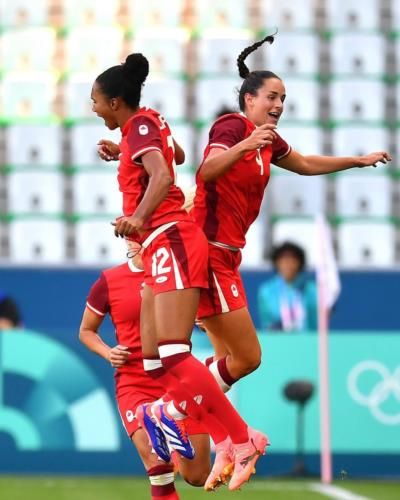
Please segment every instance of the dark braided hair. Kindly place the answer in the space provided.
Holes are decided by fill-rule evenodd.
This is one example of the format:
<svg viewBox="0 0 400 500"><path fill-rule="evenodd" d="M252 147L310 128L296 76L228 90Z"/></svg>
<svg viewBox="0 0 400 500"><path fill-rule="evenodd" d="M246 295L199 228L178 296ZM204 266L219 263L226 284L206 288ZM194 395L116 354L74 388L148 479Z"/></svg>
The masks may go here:
<svg viewBox="0 0 400 500"><path fill-rule="evenodd" d="M257 71L250 71L244 62L247 57L264 43L267 42L271 44L274 42L274 37L276 33L273 35L269 35L250 46L245 48L239 55L237 59L237 63L240 77L244 79L244 81L239 91L239 107L241 111L244 111L245 106L244 97L247 92L252 95L256 95L258 90L263 84L265 79L274 78L280 79L276 74L270 71L263 70Z"/></svg>
<svg viewBox="0 0 400 500"><path fill-rule="evenodd" d="M102 73L96 78L96 82L104 94L110 98L121 97L130 108L135 108L139 106L141 95L141 90L149 72L149 64L147 58L140 53L133 53L128 56L125 63L111 67Z"/></svg>

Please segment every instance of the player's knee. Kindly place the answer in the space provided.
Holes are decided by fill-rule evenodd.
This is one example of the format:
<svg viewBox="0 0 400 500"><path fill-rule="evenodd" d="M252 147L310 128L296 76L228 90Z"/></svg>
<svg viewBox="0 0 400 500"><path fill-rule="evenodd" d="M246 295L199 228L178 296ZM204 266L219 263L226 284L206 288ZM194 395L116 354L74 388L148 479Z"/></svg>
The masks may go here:
<svg viewBox="0 0 400 500"><path fill-rule="evenodd" d="M239 363L240 365L241 376L244 376L249 374L253 372L260 366L261 362L261 352L252 352L254 353L249 353L248 355L241 358Z"/></svg>
<svg viewBox="0 0 400 500"><path fill-rule="evenodd" d="M209 471L204 468L199 470L196 467L196 470L186 471L182 474L181 470L180 472L182 476L185 481L186 482L192 486L196 487L200 487L204 486L205 483L209 473Z"/></svg>

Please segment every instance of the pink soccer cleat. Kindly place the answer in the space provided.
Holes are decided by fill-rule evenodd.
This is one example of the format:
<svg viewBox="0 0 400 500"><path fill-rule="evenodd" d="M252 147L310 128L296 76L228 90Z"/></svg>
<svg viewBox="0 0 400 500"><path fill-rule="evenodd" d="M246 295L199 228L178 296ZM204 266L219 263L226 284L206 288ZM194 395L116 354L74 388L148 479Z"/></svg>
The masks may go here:
<svg viewBox="0 0 400 500"><path fill-rule="evenodd" d="M210 473L205 483L204 488L207 491L213 491L223 484L226 484L232 473L234 465L234 457L231 439L228 437L223 441L216 445L216 454L214 464Z"/></svg>
<svg viewBox="0 0 400 500"><path fill-rule="evenodd" d="M245 443L233 445L234 455L234 468L231 479L229 483L229 490L238 490L244 483L249 481L251 475L255 473L255 465L259 457L265 454L265 449L269 442L268 438L260 432L249 427L248 430L249 440Z"/></svg>

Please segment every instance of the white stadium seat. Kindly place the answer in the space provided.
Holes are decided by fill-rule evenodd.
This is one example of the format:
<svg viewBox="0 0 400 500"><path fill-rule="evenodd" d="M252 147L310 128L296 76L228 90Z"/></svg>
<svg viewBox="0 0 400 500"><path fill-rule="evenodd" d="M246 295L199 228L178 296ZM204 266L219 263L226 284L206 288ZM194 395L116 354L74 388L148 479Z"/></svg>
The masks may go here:
<svg viewBox="0 0 400 500"><path fill-rule="evenodd" d="M287 172L281 169L276 174L277 169L273 169L273 174L268 186L267 195L270 201L271 213L275 215L313 215L325 212L326 192L326 179L322 176L303 176Z"/></svg>
<svg viewBox="0 0 400 500"><path fill-rule="evenodd" d="M217 74L222 76L229 75L238 75L237 62L237 57L245 48L255 42L251 32L243 30L224 30L216 29L214 30L206 30L198 41L198 59L199 63L198 70L200 74L208 75L209 74ZM246 60L246 65L251 68L254 68L254 59L255 55L253 52ZM237 76L238 85L241 79Z"/></svg>
<svg viewBox="0 0 400 500"><path fill-rule="evenodd" d="M8 126L5 130L6 150L6 162L11 165L24 166L32 166L36 165L45 166L56 166L62 164L62 127L59 125L43 125L16 124Z"/></svg>
<svg viewBox="0 0 400 500"><path fill-rule="evenodd" d="M237 78L225 77L220 77L216 78L202 78L196 81L196 119L209 122L214 121L216 113L223 107L226 107L232 109L238 109L238 94L237 89L240 82Z"/></svg>
<svg viewBox="0 0 400 500"><path fill-rule="evenodd" d="M48 23L49 5L49 0L35 0L33 3L32 0L0 0L0 26L8 27L39 26L43 26Z"/></svg>
<svg viewBox="0 0 400 500"><path fill-rule="evenodd" d="M345 32L335 34L332 38L330 43L331 57L331 69L334 74L339 75L383 75L385 71L385 41L384 36L378 33L367 33Z"/></svg>
<svg viewBox="0 0 400 500"><path fill-rule="evenodd" d="M9 224L9 247L10 261L19 264L39 265L56 264L61 264L65 263L66 257L66 226L64 221L56 219L44 218L28 218L17 219Z"/></svg>
<svg viewBox="0 0 400 500"><path fill-rule="evenodd" d="M247 28L249 25L249 8L247 0L236 0L233 8L231 0L219 0L216 2L213 0L196 0L194 5L197 18L197 24L202 28L228 29L231 28Z"/></svg>
<svg viewBox="0 0 400 500"><path fill-rule="evenodd" d="M354 156L363 155L375 151L388 151L389 141L388 132L384 127L374 126L363 126L343 125L333 129L332 138L333 154L336 156Z"/></svg>
<svg viewBox="0 0 400 500"><path fill-rule="evenodd" d="M289 75L306 75L311 76L319 73L319 40L317 35L312 33L282 32L276 38L272 47L265 48L265 56L266 60L265 67L281 77Z"/></svg>
<svg viewBox="0 0 400 500"><path fill-rule="evenodd" d="M118 144L121 139L121 134L119 129L112 131L104 126L103 120L97 118L97 123L85 123L87 122L78 123L70 128L70 138L71 164L75 167L83 167L100 166L105 169L110 169L114 172L113 162L107 163L99 158L97 150L99 140L104 139L110 140Z"/></svg>
<svg viewBox="0 0 400 500"><path fill-rule="evenodd" d="M380 26L379 19L380 0L364 0L361 4L359 0L346 0L344 3L343 0L326 0L327 23L329 28L336 29L360 30L365 29L379 29Z"/></svg>
<svg viewBox="0 0 400 500"><path fill-rule="evenodd" d="M30 27L21 29L7 31L2 34L0 40L0 66L3 70L10 71L51 71L53 67L53 60L55 51L56 33L52 28L46 27ZM39 50L32 50L33 45L41 48Z"/></svg>
<svg viewBox="0 0 400 500"><path fill-rule="evenodd" d="M289 241L299 245L303 248L306 254L308 264L312 267L316 261L316 236L315 223L312 218L295 218L286 217L279 219L272 225L272 242L274 247L284 242Z"/></svg>
<svg viewBox="0 0 400 500"><path fill-rule="evenodd" d="M389 222L382 221L374 222L376 221L365 219L367 220L349 220L340 224L337 231L339 256L339 264L348 267L390 267L394 265L395 261L395 227Z"/></svg>
<svg viewBox="0 0 400 500"><path fill-rule="evenodd" d="M95 169L87 169L84 171L75 173L72 178L74 208L74 212L80 214L112 214L116 216L122 215L122 193L118 190L117 175L114 169L107 169L106 165L102 171Z"/></svg>
<svg viewBox="0 0 400 500"><path fill-rule="evenodd" d="M331 117L335 120L360 120L364 121L371 120L376 120L380 121L385 119L385 85L383 81L375 79L373 80L362 78L353 78L346 79L338 79L334 80L330 83Z"/></svg>
<svg viewBox="0 0 400 500"><path fill-rule="evenodd" d="M267 236L267 225L264 214L260 213L256 220L249 229L246 235L246 245L242 251L242 259L241 266L248 268L256 268L265 265L264 252L266 246Z"/></svg>
<svg viewBox="0 0 400 500"><path fill-rule="evenodd" d="M262 22L263 27L274 29L277 27L282 30L309 29L314 27L315 23L314 19L317 0L301 0L301 2L294 0L279 0L278 2L275 0L261 0Z"/></svg>
<svg viewBox="0 0 400 500"><path fill-rule="evenodd" d="M53 106L56 93L55 78L53 73L46 73L42 72L36 73L21 72L17 73L11 72L5 74L3 78L0 82L0 94L2 102L2 115L9 119L30 118L47 119L54 116Z"/></svg>
<svg viewBox="0 0 400 500"><path fill-rule="evenodd" d="M123 41L123 31L119 28L114 27L88 26L71 29L66 40L66 65L71 72L79 73L84 72L94 74L95 78L100 73L112 66L120 64L121 60Z"/></svg>
<svg viewBox="0 0 400 500"><path fill-rule="evenodd" d="M97 0L68 0L63 2L63 6L66 26L111 26L115 25L118 8L118 2L114 1L103 2L100 9Z"/></svg>
<svg viewBox="0 0 400 500"><path fill-rule="evenodd" d="M183 167L193 169L197 167L194 155L194 134L193 127L188 123L170 123L170 126L173 137L178 144L182 147L185 153L185 161ZM182 167L178 166L178 171Z"/></svg>
<svg viewBox="0 0 400 500"><path fill-rule="evenodd" d="M141 105L153 108L165 116L166 120L170 123L174 120L181 120L185 118L186 112L186 84L184 80L179 78L168 78L153 76L145 84L142 92Z"/></svg>
<svg viewBox="0 0 400 500"><path fill-rule="evenodd" d="M281 121L278 126L277 131L282 138L294 149L305 155L311 155L322 154L323 150L323 129L315 125L299 124Z"/></svg>
<svg viewBox="0 0 400 500"><path fill-rule="evenodd" d="M182 13L185 6L185 0L168 0L168 8L160 8L160 4L159 0L146 0L145 2L142 0L128 0L127 3L129 7L131 20L132 24L135 29L156 29L168 27L169 28L177 28L181 26L182 22Z"/></svg>
<svg viewBox="0 0 400 500"><path fill-rule="evenodd" d="M189 32L184 29L160 29L155 31L141 30L136 33L132 45L132 52L144 53L149 61L151 74L158 73L171 73L175 74L184 73L186 69L186 51L189 38ZM162 43L159 42L162 38Z"/></svg>
<svg viewBox="0 0 400 500"><path fill-rule="evenodd" d="M320 87L318 81L315 79L289 77L285 77L284 82L286 93L286 98L284 104L284 112L283 116L285 120L305 120L316 121L319 117L319 107Z"/></svg>
<svg viewBox="0 0 400 500"><path fill-rule="evenodd" d="M64 180L63 176L60 172L43 169L32 169L20 170L16 169L7 175L8 197L8 208L9 212L14 213L33 214L37 213L48 214L60 213L64 211Z"/></svg>
<svg viewBox="0 0 400 500"><path fill-rule="evenodd" d="M354 170L338 174L335 181L336 201L336 214L344 216L389 216L391 213L392 189L390 177L383 172L375 172Z"/></svg>
<svg viewBox="0 0 400 500"><path fill-rule="evenodd" d="M101 219L92 218L94 219L81 219L75 225L75 251L76 249L75 260L80 264L101 266L119 264L124 261L127 251L125 242L123 238L116 238L113 232L113 228L110 224L109 218Z"/></svg>
<svg viewBox="0 0 400 500"><path fill-rule="evenodd" d="M65 113L67 118L74 120L93 118L96 117L92 110L91 92L94 81L97 75L90 75L86 73L72 74L64 84L64 97Z"/></svg>

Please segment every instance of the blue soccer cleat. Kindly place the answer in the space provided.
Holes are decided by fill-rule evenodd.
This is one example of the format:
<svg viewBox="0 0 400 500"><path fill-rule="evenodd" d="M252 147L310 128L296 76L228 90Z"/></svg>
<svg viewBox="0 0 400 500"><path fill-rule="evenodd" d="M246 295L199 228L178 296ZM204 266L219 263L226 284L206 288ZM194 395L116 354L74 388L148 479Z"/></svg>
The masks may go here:
<svg viewBox="0 0 400 500"><path fill-rule="evenodd" d="M155 420L147 413L151 410L151 406L148 404L143 404L138 407L136 413L136 417L141 426L146 433L156 454L165 462L170 462L171 456L167 442L164 434Z"/></svg>
<svg viewBox="0 0 400 500"><path fill-rule="evenodd" d="M195 455L195 452L185 427L184 421L175 419L168 414L166 407L167 403L155 406L153 406L152 413L160 428L163 432L166 440L170 449L174 450L182 456L188 459L193 459Z"/></svg>

